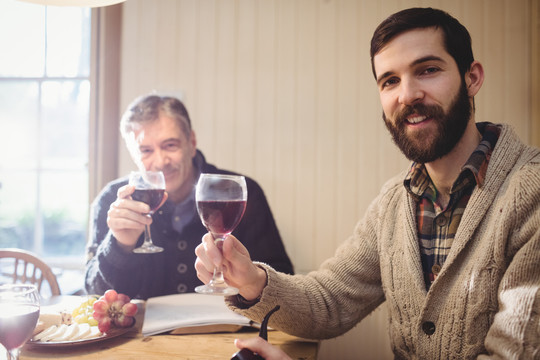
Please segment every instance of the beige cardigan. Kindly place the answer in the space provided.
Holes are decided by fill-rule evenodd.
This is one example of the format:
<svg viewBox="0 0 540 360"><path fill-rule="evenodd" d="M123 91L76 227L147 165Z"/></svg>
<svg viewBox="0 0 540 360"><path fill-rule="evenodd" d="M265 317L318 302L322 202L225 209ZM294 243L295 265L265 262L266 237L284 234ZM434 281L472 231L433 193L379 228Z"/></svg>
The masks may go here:
<svg viewBox="0 0 540 360"><path fill-rule="evenodd" d="M508 125L504 126L490 161L484 186L474 190L464 214L450 253L438 277L427 293L424 284L415 221L415 203L403 186L404 173L390 180L370 206L365 216L358 224L352 236L338 248L334 256L322 264L318 270L305 275L290 276L279 273L261 263L268 273L268 284L259 303L243 311L233 297L227 298L228 305L234 310L258 321L278 303L282 308L271 317L270 326L301 337L320 339L335 337L348 331L385 300L389 310L388 327L393 351L397 359L540 359L540 150L525 146Z"/></svg>

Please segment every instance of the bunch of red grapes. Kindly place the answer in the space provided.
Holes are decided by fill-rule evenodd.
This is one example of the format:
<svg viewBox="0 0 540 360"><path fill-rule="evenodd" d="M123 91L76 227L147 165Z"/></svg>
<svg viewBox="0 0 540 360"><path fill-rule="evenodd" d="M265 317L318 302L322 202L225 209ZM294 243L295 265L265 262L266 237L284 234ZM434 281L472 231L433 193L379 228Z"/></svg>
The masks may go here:
<svg viewBox="0 0 540 360"><path fill-rule="evenodd" d="M110 289L105 292L93 305L93 316L98 322L98 328L102 333L106 333L110 330L111 326L120 327L129 327L133 325L135 321L134 316L136 315L138 308L136 304L132 303L130 298L126 294L117 293L117 291Z"/></svg>

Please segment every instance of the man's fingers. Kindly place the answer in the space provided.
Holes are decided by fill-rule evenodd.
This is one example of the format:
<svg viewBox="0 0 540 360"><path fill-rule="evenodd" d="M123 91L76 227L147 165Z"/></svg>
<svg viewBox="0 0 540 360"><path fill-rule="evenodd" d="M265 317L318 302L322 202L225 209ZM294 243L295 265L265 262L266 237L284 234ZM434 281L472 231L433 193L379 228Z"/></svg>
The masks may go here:
<svg viewBox="0 0 540 360"><path fill-rule="evenodd" d="M202 246L204 247L204 251L206 255L206 258L210 261L213 266L220 266L222 262L223 258L221 250L217 246L213 237L209 232L203 236L202 241Z"/></svg>
<svg viewBox="0 0 540 360"><path fill-rule="evenodd" d="M250 258L249 253L242 243L230 234L222 243L221 250L217 246L213 237L209 232L203 236L202 241L195 250L197 257L195 265L199 278L204 282L209 281L216 266L221 266L225 279L230 285L237 286L242 286L247 278L249 281L249 276L255 267Z"/></svg>
<svg viewBox="0 0 540 360"><path fill-rule="evenodd" d="M247 257L249 260L250 258L249 252L241 242L232 235L229 235L225 240L223 246L223 251L224 255L227 259L232 261L237 260L241 257Z"/></svg>
<svg viewBox="0 0 540 360"><path fill-rule="evenodd" d="M150 225L152 221L151 217L145 215L145 214L138 211L140 207L134 202L130 200L117 200L111 206L107 213L107 222L110 228L122 228L126 226L129 228L134 228L132 227L138 228L145 225ZM135 205L131 204L125 204L129 202L130 203L135 203ZM129 225L133 223L136 223L140 225L135 224Z"/></svg>
<svg viewBox="0 0 540 360"><path fill-rule="evenodd" d="M195 265L196 269L201 272L201 273L206 272L208 273L213 272L214 267L214 263L212 261L207 255L204 244L202 243L197 246L195 250L195 255L196 253L197 257Z"/></svg>
<svg viewBox="0 0 540 360"><path fill-rule="evenodd" d="M253 338L239 339L235 339L234 343L236 347L240 349L247 348L263 357L264 359L271 360L290 360L291 358L284 352L276 346L272 345L260 337L251 337Z"/></svg>
<svg viewBox="0 0 540 360"><path fill-rule="evenodd" d="M200 258L197 258L195 262L195 267L197 275L197 276L202 282L206 284L210 281L212 277L213 271L208 271L208 270L203 262Z"/></svg>
<svg viewBox="0 0 540 360"><path fill-rule="evenodd" d="M135 186L131 185L128 184L121 187L117 190L117 197L120 199L125 199L130 198L135 189Z"/></svg>
<svg viewBox="0 0 540 360"><path fill-rule="evenodd" d="M123 230L144 230L145 224L141 223L140 221L136 221L131 219L118 217L107 217L107 224L110 229L114 231Z"/></svg>
<svg viewBox="0 0 540 360"><path fill-rule="evenodd" d="M220 265L222 259L221 251L217 248L213 237L209 232L203 236L201 243L196 247L195 252L197 256L195 263L195 269L196 269L198 278L206 284L211 280L216 265Z"/></svg>

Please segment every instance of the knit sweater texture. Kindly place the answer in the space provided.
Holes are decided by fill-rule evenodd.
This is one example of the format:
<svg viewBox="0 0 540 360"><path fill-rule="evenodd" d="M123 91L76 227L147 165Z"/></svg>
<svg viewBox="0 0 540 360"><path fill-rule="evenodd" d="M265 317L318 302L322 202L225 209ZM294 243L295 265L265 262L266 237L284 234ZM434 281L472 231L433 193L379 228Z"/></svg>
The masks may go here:
<svg viewBox="0 0 540 360"><path fill-rule="evenodd" d="M268 282L258 303L245 309L233 296L225 299L232 309L259 322L269 310L279 304L282 308L271 317L270 326L300 337L319 339L332 338L347 332L382 303L386 301L388 308L388 328L392 349L396 359L540 359L540 150L523 144L509 125L502 125L502 131L489 163L484 186L475 188L467 206L448 257L440 273L428 291L424 285L417 234L415 201L403 186L405 172L388 181L356 227L354 232L319 269L306 275L285 275L264 264L258 264L267 271Z"/></svg>

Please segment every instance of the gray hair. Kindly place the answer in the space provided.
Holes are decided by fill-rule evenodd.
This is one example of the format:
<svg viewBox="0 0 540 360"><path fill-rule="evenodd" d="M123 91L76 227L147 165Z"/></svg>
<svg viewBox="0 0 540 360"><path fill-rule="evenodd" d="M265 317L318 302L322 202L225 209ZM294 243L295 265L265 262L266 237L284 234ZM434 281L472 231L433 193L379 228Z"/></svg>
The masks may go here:
<svg viewBox="0 0 540 360"><path fill-rule="evenodd" d="M129 138L129 134L133 132L138 125L155 121L163 114L176 120L182 130L188 138L191 133L191 121L187 110L183 103L178 99L173 97L154 95L141 96L135 99L128 107L121 118L120 129L122 136L127 142Z"/></svg>

